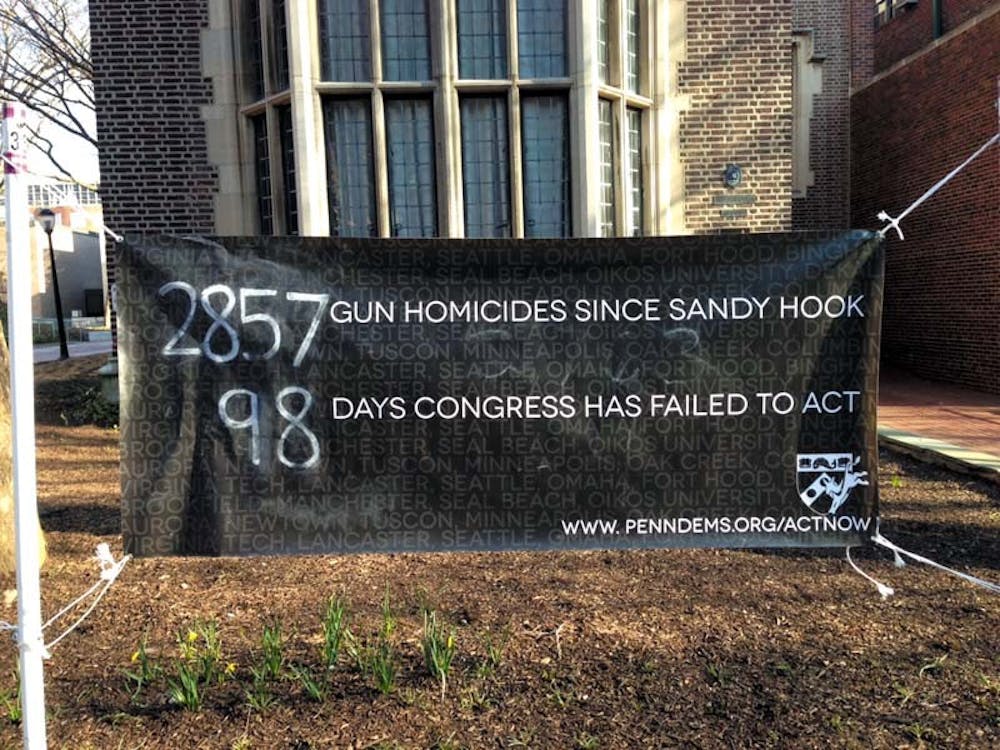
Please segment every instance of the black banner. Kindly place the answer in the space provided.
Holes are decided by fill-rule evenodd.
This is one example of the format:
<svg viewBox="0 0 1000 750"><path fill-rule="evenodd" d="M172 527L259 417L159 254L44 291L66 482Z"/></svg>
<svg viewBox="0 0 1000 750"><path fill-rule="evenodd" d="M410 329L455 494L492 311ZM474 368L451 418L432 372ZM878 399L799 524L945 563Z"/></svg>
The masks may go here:
<svg viewBox="0 0 1000 750"><path fill-rule="evenodd" d="M466 240L392 241L303 238L146 238L123 245L118 262L123 512L126 550L135 555L233 555L370 551L739 546L842 546L867 542L877 517L876 391L883 269L881 241L869 232L629 239L528 241Z"/></svg>

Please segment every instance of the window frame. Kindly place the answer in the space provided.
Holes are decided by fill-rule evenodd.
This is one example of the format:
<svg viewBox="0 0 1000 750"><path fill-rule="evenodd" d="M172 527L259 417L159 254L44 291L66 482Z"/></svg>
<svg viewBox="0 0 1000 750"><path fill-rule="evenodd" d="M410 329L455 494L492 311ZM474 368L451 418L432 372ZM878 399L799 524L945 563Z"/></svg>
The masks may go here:
<svg viewBox="0 0 1000 750"><path fill-rule="evenodd" d="M608 42L610 62L610 76L608 82L602 82L598 74L598 109L604 103L610 103L612 118L612 154L614 221L609 235L605 220L599 216L598 227L602 236L641 236L653 232L649 159L651 124L654 101L649 93L652 86L650 71L650 8L646 0L598 0L609 5L609 27ZM631 149L629 119L629 112L640 112L640 157L642 168L639 212L641 226L635 227L634 216ZM634 3L639 16L638 91L629 90L628 42L626 24L628 16L627 10L630 3Z"/></svg>
<svg viewBox="0 0 1000 750"><path fill-rule="evenodd" d="M276 90L273 57L280 48L269 9L282 0L257 0L262 20L262 49L267 89L263 98L238 106L241 115L240 142L250 144L248 118L265 112L271 141L271 169L276 233L285 231L287 194L283 181L288 171L281 165L276 107L291 106L296 154L294 191L300 231L311 234L332 233L326 161L324 103L327 98L363 96L370 101L375 207L375 237L392 237L386 100L397 97L427 97L431 103L434 151L435 222L438 237L467 237L462 135L461 103L467 96L503 96L507 110L507 201L510 238L522 238L532 233L526 229L523 97L557 92L565 98L567 170L566 236L593 235L600 210L594 193L597 99L610 101L614 116L615 235L631 234L634 198L640 197L641 234L651 233L665 218L662 208L665 177L650 166L649 154L660 153L665 136L656 137L659 120L653 99L664 95L654 62L662 54L651 38L650 27L660 28L665 11L653 0L608 0L613 30L608 37L612 78L603 84L599 79L595 50L598 22L571 0L557 0L565 21L564 62L566 76L530 79L521 75L519 13L524 10L519 0L498 0L504 21L498 21L493 5L485 7L490 16L482 25L488 34L501 37L475 73L502 73L496 48L505 49L506 76L494 79L461 78L458 0L426 0L431 72L426 81L387 81L383 75L382 0L359 0L367 10L370 81L323 81L323 31L318 0L285 0L290 88ZM629 41L623 27L629 6L639 12L638 92L627 91ZM628 136L631 110L640 112L641 170L635 171ZM249 195L254 193L252 161L243 147L243 182ZM246 55L237 55L237 91L246 102L245 77ZM252 200L243 202L244 225L256 225ZM633 175L641 174L641 191L630 189ZM232 19L237 30L246 25L245 13ZM240 6L237 0L229 0L234 13Z"/></svg>
<svg viewBox="0 0 1000 750"><path fill-rule="evenodd" d="M573 206L574 155L575 149L570 124L574 117L580 116L578 97L575 92L571 75L573 44L570 20L570 0L564 0L566 41L564 47L566 76L546 78L526 78L521 76L519 17L519 6L516 0L504 0L506 11L507 78L497 79L464 79L460 77L461 63L458 52L458 24L456 0L443 0L454 15L454 54L445 63L454 88L452 119L457 144L460 149L462 141L460 103L464 97L483 95L505 95L507 99L508 153L510 164L508 176L510 220L510 237L520 239L530 235L526 225L525 183L523 117L521 101L523 97L558 92L566 97L567 125L565 133L569 182L565 212L567 219L567 237L576 234ZM460 153L454 168L453 196L461 208L452 228L455 236L467 236L465 222L466 206Z"/></svg>
<svg viewBox="0 0 1000 750"><path fill-rule="evenodd" d="M239 55L236 76L238 92L244 104L240 108L241 125L237 136L248 145L242 164L244 189L257 199L244 204L248 222L263 234L264 224L258 187L259 181L255 122L263 122L266 130L270 190L271 234L280 235L301 232L302 207L299 184L285 185L293 174L297 180L299 146L295 139L294 111L290 111L293 134L291 171L284 163L288 150L282 136L280 109L291 108L291 61L287 59L289 74L288 87L279 87L280 69L276 57L283 48L290 55L289 0L284 0L284 24L278 24L274 14L276 6L282 7L278 0L233 0L232 4L238 24L238 38L242 40L242 49L246 50L256 41L258 46L252 61L246 54ZM258 56L263 73L263 90L257 97L252 78ZM282 45L277 38L278 28L285 29L286 41ZM298 224L294 232L289 232L290 218L294 215ZM257 12L238 12L254 5ZM250 25L256 17L258 26L255 30ZM295 201L294 208L288 204Z"/></svg>
<svg viewBox="0 0 1000 750"><path fill-rule="evenodd" d="M426 1L430 58L430 78L425 81L405 81L385 80L383 76L383 38L381 29L380 0L358 0L367 3L369 23L369 45L371 78L367 81L332 81L323 79L321 66L317 67L312 94L321 110L323 100L329 97L369 97L371 104L372 138L372 152L375 194L375 237L393 237L392 212L390 197L386 100L394 98L428 98L431 102L431 114L432 137L435 144L442 143L442 94L438 84L441 44L436 3ZM443 195L447 195L444 182L445 178L440 159L435 158L434 171L435 203L435 225L439 234L446 225ZM324 45L317 11L312 41L318 53Z"/></svg>

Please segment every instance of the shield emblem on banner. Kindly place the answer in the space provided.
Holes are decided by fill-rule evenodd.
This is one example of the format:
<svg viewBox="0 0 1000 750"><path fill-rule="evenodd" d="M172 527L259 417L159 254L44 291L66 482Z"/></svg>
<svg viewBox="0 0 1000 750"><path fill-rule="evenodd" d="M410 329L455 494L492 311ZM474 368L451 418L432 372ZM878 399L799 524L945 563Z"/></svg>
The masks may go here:
<svg viewBox="0 0 1000 750"><path fill-rule="evenodd" d="M833 515L847 501L854 487L861 485L868 486L867 471L856 472L855 468L860 464L860 458L850 453L820 453L816 454L797 454L797 481L800 498L806 506L817 512Z"/></svg>

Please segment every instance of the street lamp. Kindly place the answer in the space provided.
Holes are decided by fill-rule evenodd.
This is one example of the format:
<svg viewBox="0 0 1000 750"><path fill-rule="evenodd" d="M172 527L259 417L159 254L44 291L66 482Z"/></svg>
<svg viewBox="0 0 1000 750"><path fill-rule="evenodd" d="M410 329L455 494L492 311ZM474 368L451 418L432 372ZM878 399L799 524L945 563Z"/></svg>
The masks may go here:
<svg viewBox="0 0 1000 750"><path fill-rule="evenodd" d="M56 215L49 207L37 210L36 217L40 222L48 238L48 245L52 275L52 283L59 338L60 352L60 360L69 359L69 354L62 309L52 238L52 233L56 223Z"/></svg>

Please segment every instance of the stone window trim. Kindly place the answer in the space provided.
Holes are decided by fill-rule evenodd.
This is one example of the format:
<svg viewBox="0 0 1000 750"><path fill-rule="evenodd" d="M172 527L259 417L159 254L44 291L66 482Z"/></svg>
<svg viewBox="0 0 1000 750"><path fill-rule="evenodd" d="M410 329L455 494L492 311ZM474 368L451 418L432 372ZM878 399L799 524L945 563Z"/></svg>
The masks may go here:
<svg viewBox="0 0 1000 750"><path fill-rule="evenodd" d="M385 101L390 98L423 97L430 99L435 147L434 186L437 236L466 237L461 118L461 101L474 96L499 96L506 100L509 173L507 180L510 237L531 236L525 221L525 180L522 97L557 93L566 99L568 184L567 234L592 237L600 233L593 186L598 171L596 142L598 103L605 100L613 105L616 134L614 235L655 234L665 217L662 207L663 176L651 167L661 149L654 95L662 98L663 81L657 82L653 33L659 12L656 0L612 0L616 22L632 11L640 20L631 41L618 32L609 40L618 73L611 83L599 83L594 51L596 19L581 17L577 3L566 1L565 75L548 78L521 78L518 51L518 0L497 0L505 12L503 32L508 36L502 78L462 78L460 72L457 0L426 0L431 67L429 80L401 81L383 80L381 57L383 38L379 24L379 5L390 0L368 0L371 78L365 81L323 81L318 0L258 0L265 85L263 97L251 100L246 84L246 13L239 14L239 0L229 0L234 42L234 71L239 119L237 134L245 195L252 196L256 191L252 154L253 133L249 120L264 113L268 128L274 233L288 233L288 217L295 216L303 235L331 234L327 177L323 103L331 98L366 96L372 103L376 204L373 236L388 237L393 233L386 148ZM292 169L281 163L291 150L280 142L279 108L291 107L293 152L301 153ZM276 86L275 49L290 49L289 89ZM259 227L253 201L245 201L243 226ZM283 4L286 15L283 25L276 23L271 9ZM274 36L281 27L288 29L288 41L280 45ZM578 60L591 59L594 71L580 72ZM639 148L625 136L641 132ZM289 190L282 182L292 176L298 184ZM283 202L294 198L300 203L292 209ZM627 79L630 54L635 75ZM634 53L638 36L641 54Z"/></svg>

